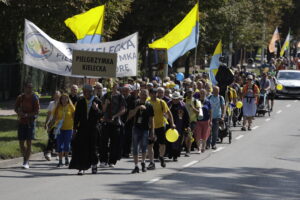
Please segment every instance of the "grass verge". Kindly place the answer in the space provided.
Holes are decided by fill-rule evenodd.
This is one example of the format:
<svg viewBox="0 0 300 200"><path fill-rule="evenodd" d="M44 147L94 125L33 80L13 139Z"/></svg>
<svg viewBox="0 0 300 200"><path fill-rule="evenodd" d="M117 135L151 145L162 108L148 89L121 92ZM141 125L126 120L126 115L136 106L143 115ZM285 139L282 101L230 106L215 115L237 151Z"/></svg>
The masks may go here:
<svg viewBox="0 0 300 200"><path fill-rule="evenodd" d="M21 156L18 139L17 138L17 117L18 116L15 115L11 116L0 116L0 159L8 159L12 158L21 157ZM41 109L40 112L39 116L37 119L35 136L35 140L32 141L32 152L34 153L43 151L45 147L47 140L48 137L46 132L43 127L44 122L46 117L47 111L46 109Z"/></svg>

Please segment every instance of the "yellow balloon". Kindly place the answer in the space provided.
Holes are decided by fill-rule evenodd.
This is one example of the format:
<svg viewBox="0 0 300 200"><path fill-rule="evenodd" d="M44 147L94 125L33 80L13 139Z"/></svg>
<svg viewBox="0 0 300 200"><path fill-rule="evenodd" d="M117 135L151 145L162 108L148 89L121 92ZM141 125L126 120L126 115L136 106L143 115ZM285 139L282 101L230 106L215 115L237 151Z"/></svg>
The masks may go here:
<svg viewBox="0 0 300 200"><path fill-rule="evenodd" d="M236 104L237 109L238 108L242 108L243 104L241 101L238 101Z"/></svg>
<svg viewBox="0 0 300 200"><path fill-rule="evenodd" d="M278 84L276 87L277 90L282 90L283 89L283 85L282 84Z"/></svg>
<svg viewBox="0 0 300 200"><path fill-rule="evenodd" d="M174 142L178 140L179 136L178 131L175 129L168 129L168 131L166 133L166 139L170 142Z"/></svg>

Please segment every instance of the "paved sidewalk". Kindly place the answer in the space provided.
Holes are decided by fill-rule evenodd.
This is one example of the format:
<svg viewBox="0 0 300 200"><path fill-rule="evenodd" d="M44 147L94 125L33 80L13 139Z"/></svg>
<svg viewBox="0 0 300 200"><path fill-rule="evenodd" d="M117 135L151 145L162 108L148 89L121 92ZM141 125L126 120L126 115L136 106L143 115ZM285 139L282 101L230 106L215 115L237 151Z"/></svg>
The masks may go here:
<svg viewBox="0 0 300 200"><path fill-rule="evenodd" d="M15 115L16 114L14 110L12 109L6 109L8 110L4 109L5 110L0 109L0 116L8 116Z"/></svg>
<svg viewBox="0 0 300 200"><path fill-rule="evenodd" d="M2 168L6 168L16 166L21 166L21 165L23 161L23 157L18 157L20 158L16 158L3 160L0 159L0 169ZM39 152L39 153L32 154L30 158L30 161L32 161L40 159L44 159L44 154L43 152Z"/></svg>

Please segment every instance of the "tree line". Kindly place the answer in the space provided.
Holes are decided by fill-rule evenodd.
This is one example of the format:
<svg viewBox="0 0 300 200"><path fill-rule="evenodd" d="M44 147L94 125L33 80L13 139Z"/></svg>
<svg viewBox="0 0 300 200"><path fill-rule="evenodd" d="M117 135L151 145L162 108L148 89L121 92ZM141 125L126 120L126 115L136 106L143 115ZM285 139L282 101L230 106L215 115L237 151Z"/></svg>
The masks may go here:
<svg viewBox="0 0 300 200"><path fill-rule="evenodd" d="M63 42L75 42L76 38L72 32L65 26L64 20L72 16L83 12L99 5L106 5L105 12L104 31L103 35L104 41L110 41L122 38L137 31L139 32L140 69L147 69L145 59L148 43L163 36L181 21L197 1L193 0L121 0L67 0L63 1L57 0L44 1L34 0L0 0L0 26L1 30L0 35L0 53L1 63L21 63L23 48L24 18L30 20L47 33L50 37ZM205 56L212 54L218 41L222 39L225 51L237 52L242 48L250 50L267 45L277 25L284 38L290 27L296 36L300 34L299 14L300 2L296 0L217 0L203 1L199 0L200 22L200 38L198 46L197 59L198 64L203 64ZM22 74L40 76L49 76L42 72L32 72L33 69L26 69L22 68ZM192 61L185 63L185 59L194 57L188 53L175 64L175 67L183 63L192 64ZM229 45L232 41L232 48L229 50ZM190 54L194 54L193 50Z"/></svg>

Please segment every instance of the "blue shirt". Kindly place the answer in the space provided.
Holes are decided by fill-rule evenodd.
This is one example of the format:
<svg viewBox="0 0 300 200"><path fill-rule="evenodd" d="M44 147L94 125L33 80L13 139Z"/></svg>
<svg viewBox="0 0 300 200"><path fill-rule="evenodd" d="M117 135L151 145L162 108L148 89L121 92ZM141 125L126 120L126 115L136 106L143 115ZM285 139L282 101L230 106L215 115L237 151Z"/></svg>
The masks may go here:
<svg viewBox="0 0 300 200"><path fill-rule="evenodd" d="M217 96L212 95L208 97L208 99L211 105L212 111L212 117L213 119L217 119L222 117L222 114L221 105L225 106L225 102L223 97L219 95Z"/></svg>

